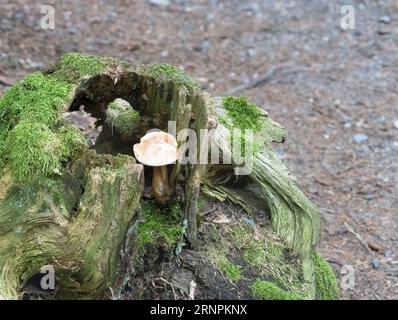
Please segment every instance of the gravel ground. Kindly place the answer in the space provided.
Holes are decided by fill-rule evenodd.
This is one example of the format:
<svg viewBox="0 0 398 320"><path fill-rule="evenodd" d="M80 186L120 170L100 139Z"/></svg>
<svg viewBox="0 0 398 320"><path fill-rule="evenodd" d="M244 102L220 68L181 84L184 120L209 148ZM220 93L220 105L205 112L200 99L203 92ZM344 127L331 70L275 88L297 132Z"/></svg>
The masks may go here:
<svg viewBox="0 0 398 320"><path fill-rule="evenodd" d="M264 107L273 118L286 126L290 134L285 144L276 146L301 187L320 208L324 222L324 229L319 248L338 273L352 265L356 283L343 293L346 299L398 299L398 161L398 4L395 0L375 1L350 1L355 8L356 24L354 30L343 30L339 24L343 15L339 12L346 1L316 0L259 1L182 0L112 1L46 1L55 7L55 30L42 30L40 24L42 7L34 1L0 0L0 92L4 92L10 84L31 72L43 68L64 53L72 51L117 57L143 63L164 61L180 66L200 80L212 95L243 94Z"/></svg>

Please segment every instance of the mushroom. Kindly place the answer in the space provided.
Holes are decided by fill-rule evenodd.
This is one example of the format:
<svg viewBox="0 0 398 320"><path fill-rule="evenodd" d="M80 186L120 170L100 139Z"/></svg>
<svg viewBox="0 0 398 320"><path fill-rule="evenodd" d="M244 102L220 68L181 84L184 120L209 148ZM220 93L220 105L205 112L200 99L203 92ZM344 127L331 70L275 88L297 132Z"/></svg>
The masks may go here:
<svg viewBox="0 0 398 320"><path fill-rule="evenodd" d="M145 165L154 167L153 171L152 186L152 193L157 201L162 204L168 202L171 192L168 182L168 178L167 165L173 163L177 160L177 142L173 135L167 133L162 131L155 132L151 132L142 137L139 144L135 144L133 148L136 159L141 163Z"/></svg>

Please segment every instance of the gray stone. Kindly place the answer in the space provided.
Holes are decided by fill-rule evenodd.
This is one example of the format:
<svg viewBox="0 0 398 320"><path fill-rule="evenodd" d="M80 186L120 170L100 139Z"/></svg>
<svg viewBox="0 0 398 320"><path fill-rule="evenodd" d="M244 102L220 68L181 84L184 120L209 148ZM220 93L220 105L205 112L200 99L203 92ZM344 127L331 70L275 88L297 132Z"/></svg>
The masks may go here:
<svg viewBox="0 0 398 320"><path fill-rule="evenodd" d="M360 144L368 140L368 136L366 134L358 133L360 134L355 134L353 138L356 143Z"/></svg>
<svg viewBox="0 0 398 320"><path fill-rule="evenodd" d="M244 217L243 219L243 223L247 224L248 225L255 225L255 223L253 219L251 218Z"/></svg>
<svg viewBox="0 0 398 320"><path fill-rule="evenodd" d="M170 5L171 1L169 0L148 0L148 2L152 5L163 7L166 7Z"/></svg>
<svg viewBox="0 0 398 320"><path fill-rule="evenodd" d="M391 258L393 255L393 251L389 250L387 250L384 252L384 256L387 258Z"/></svg>
<svg viewBox="0 0 398 320"><path fill-rule="evenodd" d="M204 52L208 52L208 51L212 46L211 42L208 40L206 39L202 42L201 47L201 51Z"/></svg>
<svg viewBox="0 0 398 320"><path fill-rule="evenodd" d="M391 18L387 15L382 15L384 16L379 17L378 22L380 23L389 24L391 22Z"/></svg>
<svg viewBox="0 0 398 320"><path fill-rule="evenodd" d="M376 259L375 258L372 262L372 267L375 269L379 269L380 267L380 261Z"/></svg>
<svg viewBox="0 0 398 320"><path fill-rule="evenodd" d="M395 129L398 129L398 118L394 120L393 124Z"/></svg>
<svg viewBox="0 0 398 320"><path fill-rule="evenodd" d="M76 27L69 27L68 30L69 33L72 34L76 34L78 31Z"/></svg>

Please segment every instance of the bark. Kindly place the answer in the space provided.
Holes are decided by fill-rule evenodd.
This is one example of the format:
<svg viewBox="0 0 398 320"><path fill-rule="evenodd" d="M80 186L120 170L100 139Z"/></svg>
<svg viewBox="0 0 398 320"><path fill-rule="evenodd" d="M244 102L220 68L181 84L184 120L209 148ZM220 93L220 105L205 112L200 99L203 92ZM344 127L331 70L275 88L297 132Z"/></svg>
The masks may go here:
<svg viewBox="0 0 398 320"><path fill-rule="evenodd" d="M113 163L105 158L90 152L74 163L63 186L61 192L69 193L76 204L76 210L71 217L65 216L65 207L59 202L57 190L40 187L31 191L12 185L11 181L6 185L10 190L7 195L0 203L0 243L0 291L3 298L12 299L20 297L22 287L33 275L38 274L43 266L52 265L55 270L56 281L62 289L61 297L97 298L114 282L117 272L119 257L119 248L122 243L129 224L136 214L143 189L143 166L135 163L132 157L123 164ZM54 182L61 184L63 180Z"/></svg>

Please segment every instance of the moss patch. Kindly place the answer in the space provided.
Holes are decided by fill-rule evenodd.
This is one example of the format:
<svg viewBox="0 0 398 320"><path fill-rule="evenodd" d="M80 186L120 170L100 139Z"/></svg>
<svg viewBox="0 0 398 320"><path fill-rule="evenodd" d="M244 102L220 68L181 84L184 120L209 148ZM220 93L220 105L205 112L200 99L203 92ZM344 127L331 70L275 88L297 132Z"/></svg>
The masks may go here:
<svg viewBox="0 0 398 320"><path fill-rule="evenodd" d="M259 139L260 142L256 142L255 134L260 133L264 126L264 113L261 108L254 104L249 102L246 97L236 97L231 96L222 98L224 107L227 112L228 117L220 117L219 121L231 131L232 139L240 139L240 144L241 156L245 157L246 149L251 150L256 154L261 148L262 139ZM246 136L248 130L252 130L253 134L253 141L249 141ZM235 129L240 129L240 131L232 131Z"/></svg>
<svg viewBox="0 0 398 320"><path fill-rule="evenodd" d="M17 83L6 92L0 99L0 118L2 122L7 124L11 128L21 121L27 121L41 123L51 127L58 121L61 108L70 99L71 86L67 83L51 75L44 75L38 72L30 75Z"/></svg>
<svg viewBox="0 0 398 320"><path fill-rule="evenodd" d="M53 75L45 75L38 72L29 75L9 89L0 100L0 168L8 165L17 181L24 181L28 182L41 178L60 173L61 169L61 162L71 156L75 151L77 147L83 145L84 141L79 131L66 124L61 116L63 107L71 98L72 86L66 82L57 78Z"/></svg>
<svg viewBox="0 0 398 320"><path fill-rule="evenodd" d="M8 127L9 126L4 123L3 124L0 118L0 175L5 163L5 150L6 144L5 144L7 136L9 131Z"/></svg>
<svg viewBox="0 0 398 320"><path fill-rule="evenodd" d="M132 135L140 118L139 112L128 106L120 102L120 99L118 99L111 103L110 103L106 111L107 121L110 125L116 129L117 131L123 135Z"/></svg>
<svg viewBox="0 0 398 320"><path fill-rule="evenodd" d="M44 124L27 122L20 122L9 134L6 141L6 151L10 164L10 168L17 181L29 180L33 180L37 177L60 173L62 152L60 141L56 135Z"/></svg>
<svg viewBox="0 0 398 320"><path fill-rule="evenodd" d="M303 275L301 260L291 252L281 240L281 239L265 226L251 226L240 223L235 223L234 225L230 225L225 229L219 229L215 227L209 227L206 231L207 242L209 246L204 252L203 258L206 259L228 279L231 283L236 284L239 282L239 286L250 286L250 279L264 279L270 281L278 290L278 292L282 292L289 296L304 299L312 299L310 287L306 285Z"/></svg>
<svg viewBox="0 0 398 320"><path fill-rule="evenodd" d="M60 78L73 83L77 80L86 76L93 76L97 75L101 73L105 70L107 64L105 58L77 53L69 53L62 56L57 62L55 66L57 70L55 74Z"/></svg>
<svg viewBox="0 0 398 320"><path fill-rule="evenodd" d="M76 128L69 125L63 125L57 132L59 138L61 142L62 160L66 160L70 158L80 150L88 148L84 138L79 129Z"/></svg>
<svg viewBox="0 0 398 320"><path fill-rule="evenodd" d="M215 250L210 250L209 255L209 257L211 261L220 272L229 280L234 284L243 279L242 271L241 266L235 264L230 261L225 254L222 253Z"/></svg>
<svg viewBox="0 0 398 320"><path fill-rule="evenodd" d="M236 127L242 129L250 129L255 132L259 132L263 127L263 112L260 107L254 104L249 102L246 97L236 97L231 96L223 98L223 104L228 114L232 119Z"/></svg>
<svg viewBox="0 0 398 320"><path fill-rule="evenodd" d="M182 240L184 233L184 227L181 225L182 215L180 204L171 202L168 207L160 209L155 202L150 200L146 201L142 201L141 210L142 208L142 220L139 224L137 230L138 237L137 242L139 256L143 256L146 252L146 247L148 244L161 245L171 248L177 245Z"/></svg>
<svg viewBox="0 0 398 320"><path fill-rule="evenodd" d="M309 290L303 284L303 277L301 269L301 263L299 259L293 255L287 247L282 243L280 239L271 232L263 228L252 227L239 224L234 227L230 235L232 243L241 250L244 261L251 267L257 270L262 276L270 278L279 286L288 292L310 298Z"/></svg>
<svg viewBox="0 0 398 320"><path fill-rule="evenodd" d="M180 86L184 86L188 89L192 90L196 89L200 89L200 84L190 76L182 70L176 67L169 64L153 64L148 66L148 74L155 78L159 78L171 81Z"/></svg>
<svg viewBox="0 0 398 320"><path fill-rule="evenodd" d="M270 282L257 279L250 287L252 295L255 298L263 300L302 300L301 296L291 293L285 291L281 289L274 284Z"/></svg>
<svg viewBox="0 0 398 320"><path fill-rule="evenodd" d="M313 255L313 259L315 270L315 275L316 293L318 299L327 300L335 300L340 296L340 292L335 274L333 270L326 260L316 251Z"/></svg>

